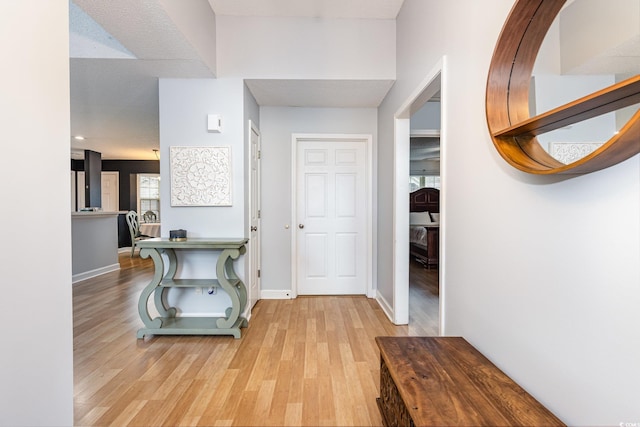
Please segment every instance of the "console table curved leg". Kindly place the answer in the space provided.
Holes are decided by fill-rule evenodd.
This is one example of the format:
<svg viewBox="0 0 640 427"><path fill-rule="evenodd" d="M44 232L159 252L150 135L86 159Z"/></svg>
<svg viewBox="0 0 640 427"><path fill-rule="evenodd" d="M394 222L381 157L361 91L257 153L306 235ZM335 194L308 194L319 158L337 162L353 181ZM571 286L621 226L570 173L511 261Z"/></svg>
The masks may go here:
<svg viewBox="0 0 640 427"><path fill-rule="evenodd" d="M177 269L177 260L175 252L172 248L162 248L162 252L166 254L169 262L168 270L164 278L167 279L174 279Z"/></svg>
<svg viewBox="0 0 640 427"><path fill-rule="evenodd" d="M142 291L138 304L138 311L141 319L147 328L160 328L162 325L162 319L158 318L152 319L148 310L148 301L151 294L155 292L163 277L164 267L163 261L159 251L155 249L144 248L140 250L140 258L146 258L150 257L154 260L155 270L154 275L151 281ZM144 327L138 331L138 338L142 338L144 335Z"/></svg>
<svg viewBox="0 0 640 427"><path fill-rule="evenodd" d="M165 303L166 299L165 295L168 288L162 287L157 287L154 293L154 302L155 306L159 313L161 317L175 317L177 310L175 307L167 307Z"/></svg>
<svg viewBox="0 0 640 427"><path fill-rule="evenodd" d="M231 300L231 307L227 308L226 312L227 318L217 318L216 322L217 328L229 328L233 327L237 320L241 311L241 301L235 286L230 283L227 275L231 275L231 279L237 278L233 269L232 262L241 255L241 251L237 249L224 249L219 257L216 266L216 272L220 285L227 293Z"/></svg>
<svg viewBox="0 0 640 427"><path fill-rule="evenodd" d="M247 295L247 291L242 281L240 281L236 287L240 304L239 307L239 313L243 313L246 307L247 301L248 300ZM239 326L244 327L248 326L248 321L242 317L243 323Z"/></svg>
<svg viewBox="0 0 640 427"><path fill-rule="evenodd" d="M154 293L154 300L155 306L161 317L176 317L177 309L173 307L169 307L165 304L167 288L165 287L157 287ZM157 249L160 254L164 253L167 257L169 262L168 270L162 280L170 279L174 279L177 269L177 261L175 251L170 248ZM161 274L164 273L164 263L161 268Z"/></svg>
<svg viewBox="0 0 640 427"><path fill-rule="evenodd" d="M233 263L231 259L227 259L225 266L226 273L228 278L232 280L238 280L238 284L236 286L236 290L238 294L239 300L239 313L243 313L246 307L247 301L247 292L246 287L242 281L240 281L233 268ZM242 255L246 253L246 247L244 246L239 249L239 255ZM244 322L246 327L246 319ZM236 256L234 259L238 258Z"/></svg>

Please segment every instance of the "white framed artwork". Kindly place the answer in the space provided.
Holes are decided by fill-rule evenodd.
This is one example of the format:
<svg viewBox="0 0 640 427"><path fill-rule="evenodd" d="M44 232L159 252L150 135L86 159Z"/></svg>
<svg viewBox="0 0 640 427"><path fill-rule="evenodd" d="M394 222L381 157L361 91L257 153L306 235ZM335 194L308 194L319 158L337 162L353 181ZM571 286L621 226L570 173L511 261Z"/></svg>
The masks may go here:
<svg viewBox="0 0 640 427"><path fill-rule="evenodd" d="M171 206L232 206L231 146L171 146L170 151L171 185Z"/></svg>
<svg viewBox="0 0 640 427"><path fill-rule="evenodd" d="M570 164L580 159L594 151L604 144L603 143L591 142L549 142L549 152L551 156L565 164Z"/></svg>

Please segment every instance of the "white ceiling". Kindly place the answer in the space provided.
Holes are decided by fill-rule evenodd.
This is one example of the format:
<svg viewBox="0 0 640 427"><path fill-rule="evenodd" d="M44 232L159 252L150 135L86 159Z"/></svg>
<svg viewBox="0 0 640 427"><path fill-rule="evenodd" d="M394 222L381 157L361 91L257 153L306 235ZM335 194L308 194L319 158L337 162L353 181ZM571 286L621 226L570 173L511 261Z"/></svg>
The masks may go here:
<svg viewBox="0 0 640 427"><path fill-rule="evenodd" d="M208 0L212 8L217 15L247 16L277 16L326 18L373 19L395 19L401 7L404 0Z"/></svg>
<svg viewBox="0 0 640 427"><path fill-rule="evenodd" d="M346 108L371 107L378 107L395 81L391 80L297 80L247 79L246 83L259 105L302 107L342 107Z"/></svg>
<svg viewBox="0 0 640 427"><path fill-rule="evenodd" d="M154 149L159 147L157 78L162 77L185 78L193 77L212 78L213 74L162 7L162 0L111 0L107 2L92 0L71 0L70 5L71 146L72 158L83 158L84 149L99 151L104 159L155 160ZM254 80L246 81L259 105L318 107L378 107L394 81L342 80ZM395 19L404 0L207 0L216 15L264 16L291 16L337 18ZM76 134L86 137L82 142L72 139Z"/></svg>
<svg viewBox="0 0 640 427"><path fill-rule="evenodd" d="M85 141L71 140L72 158L82 158L84 149L99 151L104 159L155 160L154 149L159 148L157 78L213 78L206 56L206 46L198 50L184 35L186 28L206 33L206 26L187 24L181 28L168 17L166 8L182 8L186 5L198 5L202 23L216 15L257 16L291 16L332 18L395 19L404 0L197 0L187 3L171 3L175 0L70 0L71 135L84 135ZM348 80L273 80L253 79L246 83L260 105L313 107L378 107L394 81ZM619 47L602 53L584 64L581 73L607 73L611 65L624 61L638 65L640 56L640 36Z"/></svg>

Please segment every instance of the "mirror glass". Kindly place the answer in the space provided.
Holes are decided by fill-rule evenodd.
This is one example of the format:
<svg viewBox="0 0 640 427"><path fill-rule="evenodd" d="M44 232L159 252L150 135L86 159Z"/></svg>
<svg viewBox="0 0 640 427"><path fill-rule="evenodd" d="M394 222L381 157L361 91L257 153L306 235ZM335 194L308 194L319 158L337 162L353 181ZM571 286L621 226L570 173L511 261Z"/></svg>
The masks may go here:
<svg viewBox="0 0 640 427"><path fill-rule="evenodd" d="M534 66L529 95L530 99L529 106L530 116L535 116L603 89L640 73L640 0L568 0L549 30L541 47ZM640 108L640 104L631 106L540 135L537 138L543 148L558 160L566 164L573 162L588 154L610 139Z"/></svg>

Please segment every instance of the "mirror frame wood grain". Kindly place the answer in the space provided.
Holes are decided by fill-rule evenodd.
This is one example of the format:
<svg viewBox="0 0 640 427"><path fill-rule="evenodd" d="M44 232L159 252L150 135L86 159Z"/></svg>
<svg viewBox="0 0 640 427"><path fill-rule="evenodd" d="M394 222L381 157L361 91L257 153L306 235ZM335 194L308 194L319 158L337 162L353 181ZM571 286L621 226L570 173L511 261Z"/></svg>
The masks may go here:
<svg viewBox="0 0 640 427"><path fill-rule="evenodd" d="M529 93L531 77L538 52L545 36L566 0L517 0L509 14L495 48L488 75L486 93L486 116L489 129L494 145L502 157L515 168L531 174L582 174L596 171L612 166L640 153L640 108L617 133L592 153L572 163L565 164L555 159L542 148L535 136L632 105L640 103L640 74L609 87L534 117L530 117L529 106Z"/></svg>

